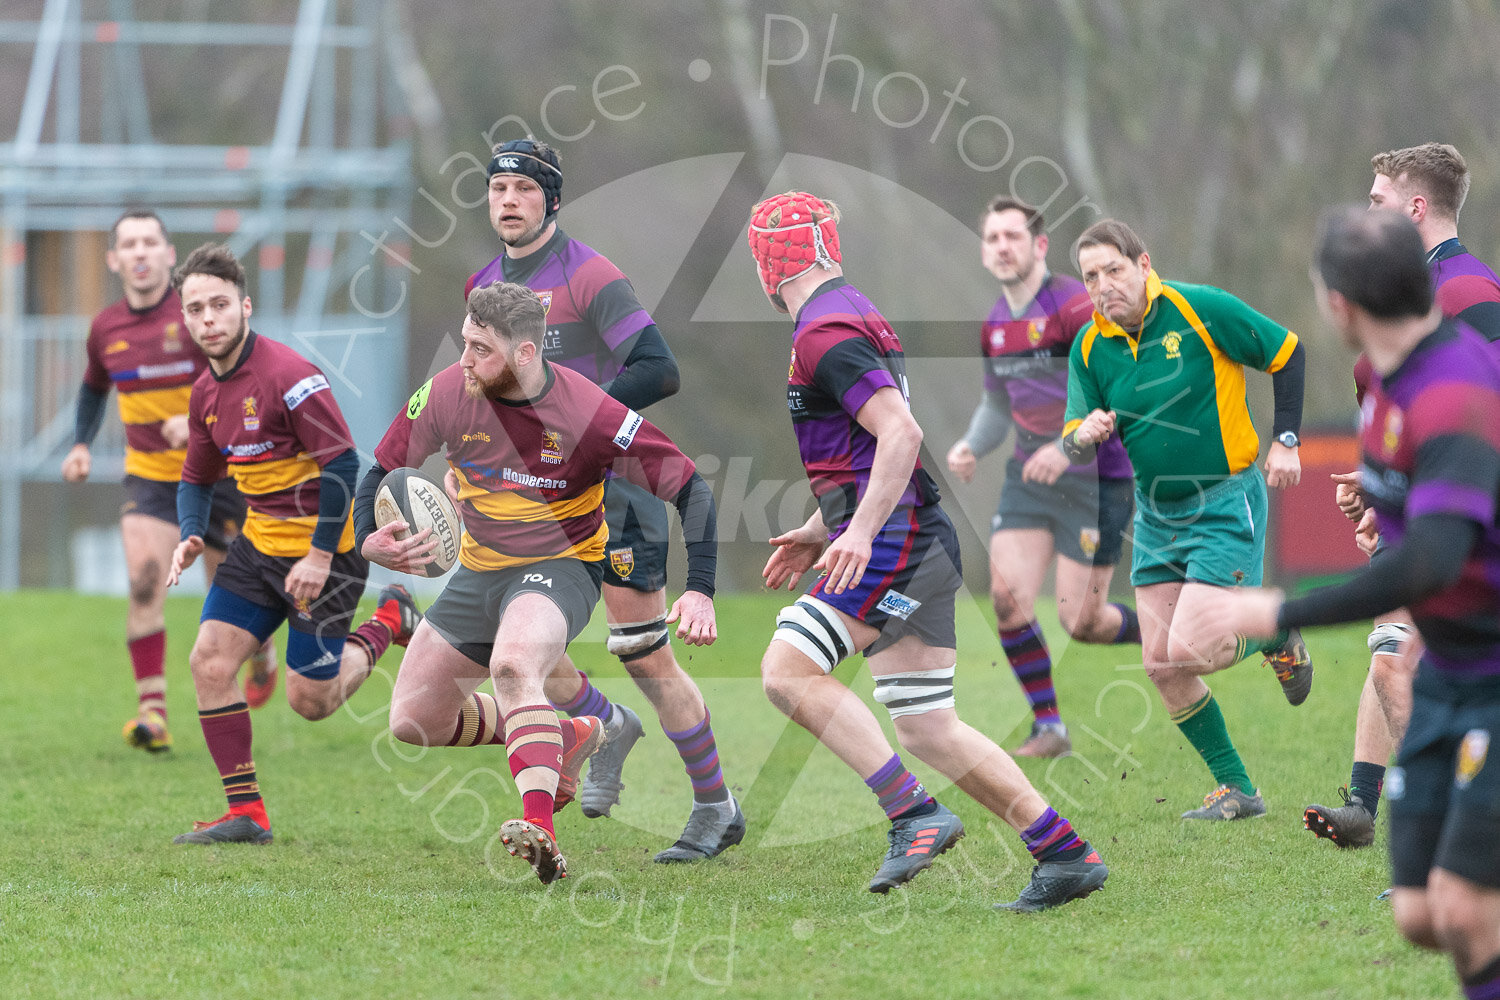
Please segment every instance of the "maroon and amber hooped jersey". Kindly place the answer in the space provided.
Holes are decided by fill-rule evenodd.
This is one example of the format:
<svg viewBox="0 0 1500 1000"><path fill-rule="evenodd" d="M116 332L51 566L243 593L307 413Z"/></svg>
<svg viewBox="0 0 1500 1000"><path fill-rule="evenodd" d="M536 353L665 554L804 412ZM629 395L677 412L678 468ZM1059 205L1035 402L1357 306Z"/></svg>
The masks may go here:
<svg viewBox="0 0 1500 1000"><path fill-rule="evenodd" d="M1408 522L1425 515L1453 515L1477 523L1481 532L1457 583L1413 605L1411 611L1428 649L1426 657L1438 669L1454 674L1500 676L1500 522L1497 518L1497 495L1500 491L1500 364L1494 347L1469 327L1446 320L1386 378L1373 378L1361 407L1361 489L1376 513L1382 537L1393 546L1402 542Z"/></svg>
<svg viewBox="0 0 1500 1000"><path fill-rule="evenodd" d="M475 399L465 393L462 369L456 364L440 372L416 391L375 450L376 462L384 468L416 467L440 449L459 479L459 498L465 527L459 561L473 572L496 570L556 558L601 561L608 534L603 508L604 480L611 471L667 500L674 499L691 478L695 467L660 430L580 374L562 365L547 364L547 383L537 398L521 401Z"/></svg>
<svg viewBox="0 0 1500 1000"><path fill-rule="evenodd" d="M193 387L189 414L190 434L182 480L210 486L229 472L249 506L243 534L263 554L281 557L306 556L318 521L321 467L353 447L350 433L324 373L290 347L250 332L237 366L222 378L208 368ZM346 519L336 552L349 552L354 542L352 519Z"/></svg>
<svg viewBox="0 0 1500 1000"><path fill-rule="evenodd" d="M126 431L125 474L156 481L176 482L180 477L186 451L169 447L161 434L161 425L166 419L188 413L190 389L208 362L183 325L181 301L176 291L169 289L161 302L143 311L132 310L124 298L99 313L91 324L87 342L87 366L82 382L95 392L106 395L111 387L117 389L119 412Z"/></svg>
<svg viewBox="0 0 1500 1000"><path fill-rule="evenodd" d="M834 278L818 287L797 313L788 379L787 400L802 460L831 538L841 533L868 487L877 440L854 419L862 406L881 388L894 387L906 398L910 397L901 343L894 331L865 295L842 278ZM939 502L937 487L918 460L898 506L916 507Z"/></svg>

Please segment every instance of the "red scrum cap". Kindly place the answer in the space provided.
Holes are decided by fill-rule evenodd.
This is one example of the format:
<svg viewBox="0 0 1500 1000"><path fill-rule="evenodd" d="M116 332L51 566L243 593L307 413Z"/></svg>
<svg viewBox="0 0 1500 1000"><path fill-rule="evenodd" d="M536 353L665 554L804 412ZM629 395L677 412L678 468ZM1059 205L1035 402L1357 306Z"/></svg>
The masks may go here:
<svg viewBox="0 0 1500 1000"><path fill-rule="evenodd" d="M786 310L778 291L782 285L817 266L829 271L841 258L836 224L839 218L837 206L804 192L788 192L765 200L755 206L749 225L748 240L766 293L778 308Z"/></svg>

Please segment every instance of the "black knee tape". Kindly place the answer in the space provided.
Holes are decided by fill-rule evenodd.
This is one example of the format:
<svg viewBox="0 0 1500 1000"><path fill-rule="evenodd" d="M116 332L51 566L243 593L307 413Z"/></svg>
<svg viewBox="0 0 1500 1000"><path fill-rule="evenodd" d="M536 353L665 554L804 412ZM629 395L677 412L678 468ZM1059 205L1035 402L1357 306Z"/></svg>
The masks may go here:
<svg viewBox="0 0 1500 1000"><path fill-rule="evenodd" d="M656 641L646 648L634 652L623 654L616 654L622 663L629 663L645 657L667 645L670 639L670 635L664 632Z"/></svg>

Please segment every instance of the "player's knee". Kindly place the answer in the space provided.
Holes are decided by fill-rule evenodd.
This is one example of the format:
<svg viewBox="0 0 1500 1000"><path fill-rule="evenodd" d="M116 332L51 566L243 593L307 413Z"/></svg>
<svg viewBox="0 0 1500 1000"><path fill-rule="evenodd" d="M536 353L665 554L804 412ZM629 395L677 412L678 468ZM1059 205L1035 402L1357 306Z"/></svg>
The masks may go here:
<svg viewBox="0 0 1500 1000"><path fill-rule="evenodd" d="M992 583L990 595L1000 628L1019 628L1030 618L1027 612L1015 598L1011 591L1003 586Z"/></svg>
<svg viewBox="0 0 1500 1000"><path fill-rule="evenodd" d="M953 721L955 666L944 669L913 671L885 675L875 678L874 698L888 709L902 744L920 757L927 748L928 740L941 739L941 733Z"/></svg>
<svg viewBox="0 0 1500 1000"><path fill-rule="evenodd" d="M956 713L950 709L946 711L937 710L893 718L893 725L898 741L903 748L922 760L929 760L942 751L953 747L954 739L953 729L957 721Z"/></svg>
<svg viewBox="0 0 1500 1000"><path fill-rule="evenodd" d="M338 704L336 699L326 696L325 692L319 690L302 688L289 685L288 702L293 711L308 721L319 721L332 715Z"/></svg>
<svg viewBox="0 0 1500 1000"><path fill-rule="evenodd" d="M1393 895L1393 916L1398 929L1402 936L1414 945L1431 949L1438 949L1440 945L1435 933L1431 911L1425 893L1399 891Z"/></svg>
<svg viewBox="0 0 1500 1000"><path fill-rule="evenodd" d="M200 637L189 654L189 663L191 672L196 682L211 681L220 681L234 674L239 667L216 644L205 641Z"/></svg>
<svg viewBox="0 0 1500 1000"><path fill-rule="evenodd" d="M1367 646L1372 654L1384 654L1379 660L1393 659L1398 661L1411 639L1411 628L1401 622L1384 622L1377 624L1367 638Z"/></svg>
<svg viewBox="0 0 1500 1000"><path fill-rule="evenodd" d="M1443 949L1453 955L1457 966L1463 968L1470 964L1469 958L1477 949L1481 949L1493 939L1494 931L1488 909L1469 893L1459 891L1429 890L1430 921L1432 934Z"/></svg>
<svg viewBox="0 0 1500 1000"><path fill-rule="evenodd" d="M837 612L827 604L813 597L804 596L778 613L773 640L779 640L801 653L826 674L831 673L840 661L856 651L851 635Z"/></svg>
<svg viewBox="0 0 1500 1000"><path fill-rule="evenodd" d="M1079 602L1060 599L1058 605L1059 619L1065 630L1071 638L1081 641L1088 642L1103 629L1104 621L1103 608L1097 605L1086 605Z"/></svg>
<svg viewBox="0 0 1500 1000"><path fill-rule="evenodd" d="M609 636L606 642L606 649L621 660L628 670L633 663L651 656L655 652L669 645L669 632L664 616L647 621L609 626Z"/></svg>
<svg viewBox="0 0 1500 1000"><path fill-rule="evenodd" d="M426 728L410 712L411 707L398 698L393 697L389 712L388 721L391 737L400 742L425 747L433 745L431 736Z"/></svg>
<svg viewBox="0 0 1500 1000"><path fill-rule="evenodd" d="M153 558L148 558L132 570L129 576L129 600L136 605L149 605L154 603L165 588L165 578L166 572L160 562Z"/></svg>

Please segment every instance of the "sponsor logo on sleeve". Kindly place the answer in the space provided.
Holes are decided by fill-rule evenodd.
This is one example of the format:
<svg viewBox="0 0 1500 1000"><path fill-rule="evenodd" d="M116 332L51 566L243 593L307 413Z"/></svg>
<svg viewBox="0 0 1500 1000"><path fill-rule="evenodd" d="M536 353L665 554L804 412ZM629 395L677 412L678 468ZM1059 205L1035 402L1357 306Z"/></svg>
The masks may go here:
<svg viewBox="0 0 1500 1000"><path fill-rule="evenodd" d="M294 410L303 402L316 393L330 388L329 381L321 374L315 374L302 379L290 388L283 396L285 404L289 410Z"/></svg>
<svg viewBox="0 0 1500 1000"><path fill-rule="evenodd" d="M622 449L627 449L630 445L644 421L642 416L634 410L627 410L626 416L613 440L616 446Z"/></svg>
<svg viewBox="0 0 1500 1000"><path fill-rule="evenodd" d="M416 419L425 408L429 397L433 381L430 379L415 391L410 398L406 412L407 417L412 420Z"/></svg>

